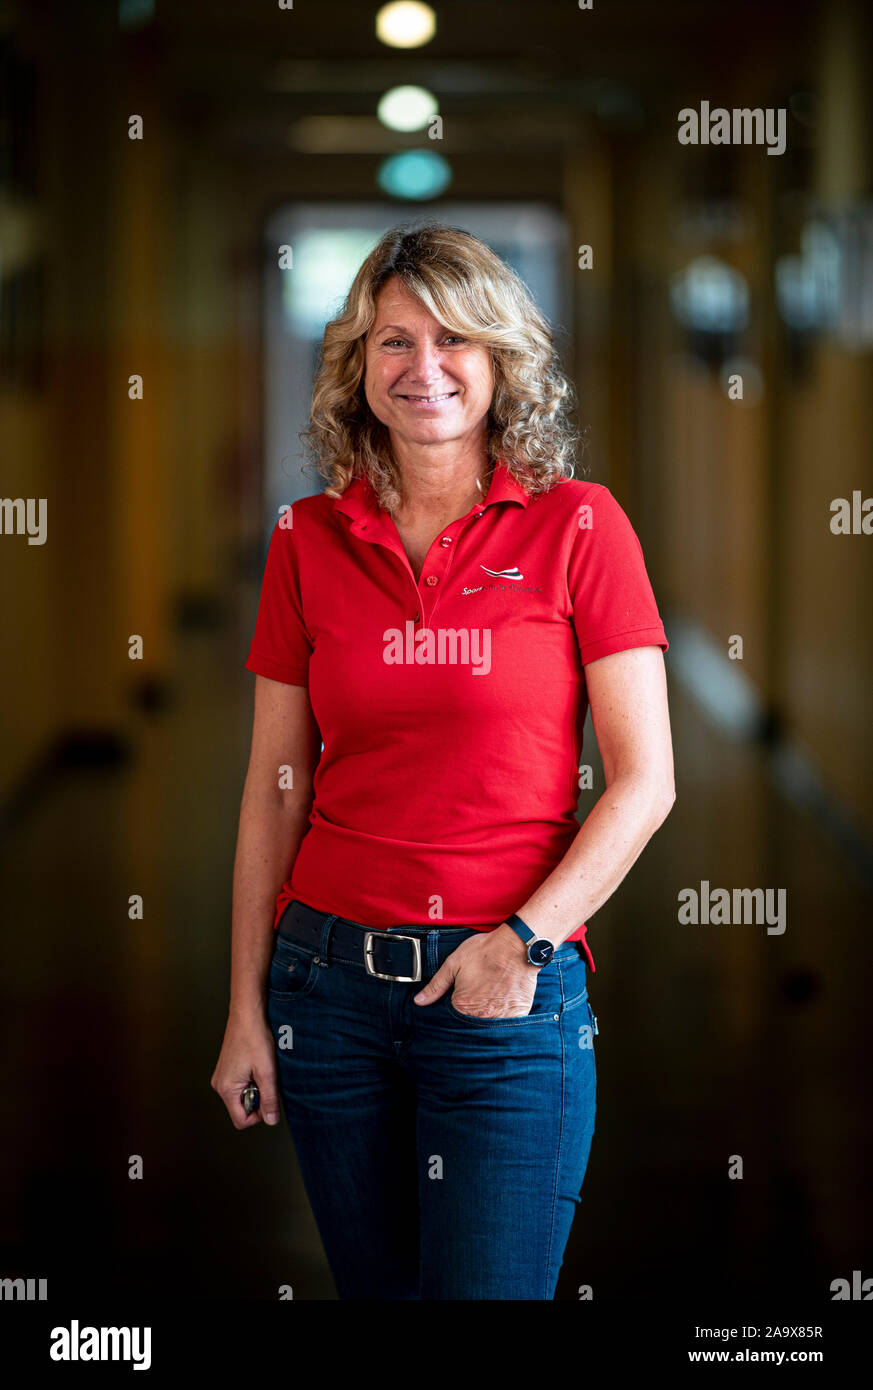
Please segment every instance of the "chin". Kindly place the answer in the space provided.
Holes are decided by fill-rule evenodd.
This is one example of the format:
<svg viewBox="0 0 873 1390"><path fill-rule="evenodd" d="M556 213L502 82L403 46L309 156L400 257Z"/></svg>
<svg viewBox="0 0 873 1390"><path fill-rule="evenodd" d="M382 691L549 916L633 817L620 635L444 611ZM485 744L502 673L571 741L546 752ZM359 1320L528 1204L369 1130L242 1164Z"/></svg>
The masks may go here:
<svg viewBox="0 0 873 1390"><path fill-rule="evenodd" d="M447 442L462 437L460 432L453 430L442 430L431 427L422 429L413 433L403 432L404 437L415 443L430 444Z"/></svg>

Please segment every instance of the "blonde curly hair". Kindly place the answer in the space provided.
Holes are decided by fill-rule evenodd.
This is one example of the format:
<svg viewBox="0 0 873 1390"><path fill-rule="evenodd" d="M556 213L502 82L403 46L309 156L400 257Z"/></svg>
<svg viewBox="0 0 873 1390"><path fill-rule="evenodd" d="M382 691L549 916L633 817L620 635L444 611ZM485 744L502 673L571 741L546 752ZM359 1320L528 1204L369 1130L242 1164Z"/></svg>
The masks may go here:
<svg viewBox="0 0 873 1390"><path fill-rule="evenodd" d="M574 402L573 388L562 372L549 326L521 279L482 240L459 228L432 222L390 229L364 261L354 279L341 312L326 325L314 383L309 427L302 435L309 456L327 482L326 494L338 498L356 477L368 478L382 507L393 513L401 501L388 430L372 413L364 393L365 338L375 320L376 296L393 275L449 330L490 349L495 385L488 418L487 451L491 467L498 458L529 493L546 492L562 478L573 477L576 435L568 418Z"/></svg>

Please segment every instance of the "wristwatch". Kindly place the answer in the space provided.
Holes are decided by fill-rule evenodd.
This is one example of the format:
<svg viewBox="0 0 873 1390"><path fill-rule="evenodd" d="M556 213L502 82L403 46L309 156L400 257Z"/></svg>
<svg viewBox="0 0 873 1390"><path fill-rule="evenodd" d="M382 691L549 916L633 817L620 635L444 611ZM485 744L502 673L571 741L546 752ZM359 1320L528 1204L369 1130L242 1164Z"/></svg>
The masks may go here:
<svg viewBox="0 0 873 1390"><path fill-rule="evenodd" d="M546 938L537 937L535 932L516 914L511 914L505 920L527 946L527 957L530 964L539 968L549 963L554 954L555 948L554 944Z"/></svg>

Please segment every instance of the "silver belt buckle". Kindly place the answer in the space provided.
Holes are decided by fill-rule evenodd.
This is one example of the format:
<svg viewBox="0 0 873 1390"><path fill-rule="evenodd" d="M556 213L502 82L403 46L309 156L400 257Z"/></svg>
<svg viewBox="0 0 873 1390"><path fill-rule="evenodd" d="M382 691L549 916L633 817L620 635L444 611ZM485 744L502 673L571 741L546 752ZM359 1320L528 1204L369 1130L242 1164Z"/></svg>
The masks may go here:
<svg viewBox="0 0 873 1390"><path fill-rule="evenodd" d="M400 982L418 982L422 979L421 970L421 944L418 938L409 936L397 935L385 932L368 930L365 935L364 948L364 959L367 972L373 977ZM372 940L375 936L386 937L392 941L403 940L410 941L413 946L415 968L416 974L409 976L386 974L375 971L372 965L372 957L373 949Z"/></svg>

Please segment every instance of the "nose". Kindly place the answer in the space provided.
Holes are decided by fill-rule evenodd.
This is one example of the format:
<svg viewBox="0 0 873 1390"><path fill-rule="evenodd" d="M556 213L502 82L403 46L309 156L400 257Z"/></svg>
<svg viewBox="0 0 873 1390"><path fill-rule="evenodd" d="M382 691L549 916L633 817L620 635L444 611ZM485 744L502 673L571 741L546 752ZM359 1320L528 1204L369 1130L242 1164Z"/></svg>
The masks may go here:
<svg viewBox="0 0 873 1390"><path fill-rule="evenodd" d="M438 345L426 341L420 343L414 348L407 372L407 379L410 385L431 387L441 381L443 374L441 351Z"/></svg>

